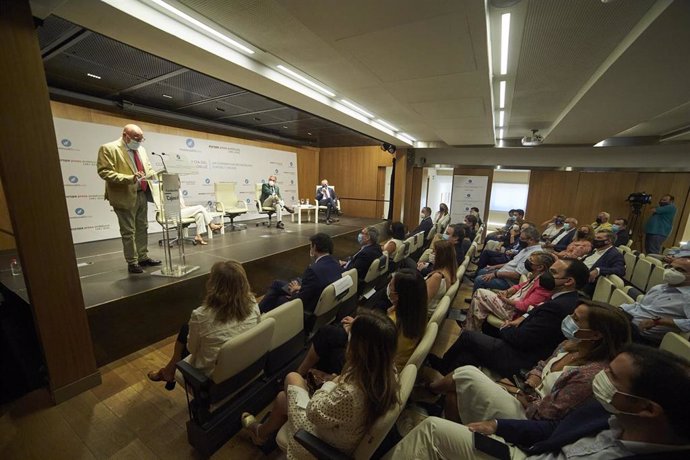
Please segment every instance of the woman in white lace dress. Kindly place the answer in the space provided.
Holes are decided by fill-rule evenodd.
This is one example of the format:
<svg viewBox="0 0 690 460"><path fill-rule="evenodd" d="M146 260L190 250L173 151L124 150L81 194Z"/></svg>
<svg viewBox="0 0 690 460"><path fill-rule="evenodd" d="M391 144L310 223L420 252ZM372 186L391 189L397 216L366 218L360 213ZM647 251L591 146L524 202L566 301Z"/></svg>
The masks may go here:
<svg viewBox="0 0 690 460"><path fill-rule="evenodd" d="M285 390L278 395L271 409L271 415L265 423L259 424L251 414L243 413L242 420L245 431L255 444L262 445L287 422L288 458L311 458L309 454L293 437L296 431L304 429L347 454L351 454L374 422L398 401L398 385L393 365L397 339L397 330L392 320L377 312L365 312L358 315L350 325L350 341L342 374L331 381L325 383L310 396L306 381L297 373L289 373L285 380Z"/></svg>

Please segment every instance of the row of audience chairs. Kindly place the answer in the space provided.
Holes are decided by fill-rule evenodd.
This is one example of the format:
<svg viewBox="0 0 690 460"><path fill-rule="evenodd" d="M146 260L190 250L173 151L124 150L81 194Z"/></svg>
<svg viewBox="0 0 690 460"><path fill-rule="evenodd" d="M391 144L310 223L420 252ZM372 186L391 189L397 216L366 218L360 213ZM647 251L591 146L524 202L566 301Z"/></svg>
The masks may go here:
<svg viewBox="0 0 690 460"><path fill-rule="evenodd" d="M177 362L176 380L186 387L189 415L187 426L188 438L191 445L204 455L209 456L241 429L240 416L243 411L259 412L272 400L279 389L279 383L289 371L295 369L303 357L312 337L319 328L334 321L340 312L356 300L358 282L356 269L344 272L342 278L326 287L322 293L313 314L304 314L302 301L298 299L290 301L263 315L258 325L227 341L220 349L214 369L208 377L184 361Z"/></svg>
<svg viewBox="0 0 690 460"><path fill-rule="evenodd" d="M425 361L428 354L435 343L440 329L447 316L451 304L456 296L466 269L482 237L482 230L477 236L463 262L458 268L456 282L450 286L428 321L424 334L408 361L400 376L401 389L400 394L400 403L379 419L374 424L355 451L352 459L369 459L379 447L392 428L400 414L405 407L419 370ZM311 454L318 458L329 459L341 459L350 458L310 433L300 429L294 436ZM414 246L424 242L423 233L409 237L401 252L407 256L422 246ZM284 428L278 433L277 440L278 444L285 450L287 445L287 436ZM394 262L402 260L402 256L395 255Z"/></svg>

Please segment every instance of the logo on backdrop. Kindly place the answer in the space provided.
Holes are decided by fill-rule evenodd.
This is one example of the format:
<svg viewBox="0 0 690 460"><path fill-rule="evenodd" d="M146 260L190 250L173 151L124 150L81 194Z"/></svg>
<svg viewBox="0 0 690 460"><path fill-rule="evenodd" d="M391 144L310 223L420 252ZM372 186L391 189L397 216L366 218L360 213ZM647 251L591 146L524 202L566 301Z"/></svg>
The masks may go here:
<svg viewBox="0 0 690 460"><path fill-rule="evenodd" d="M187 196L188 195L188 191L187 190L183 190L182 193L183 196Z"/></svg>
<svg viewBox="0 0 690 460"><path fill-rule="evenodd" d="M466 197L469 198L471 197L471 194L468 193L467 195L466 193Z"/></svg>
<svg viewBox="0 0 690 460"><path fill-rule="evenodd" d="M178 154L176 154L176 157L179 161L181 158L182 157Z"/></svg>
<svg viewBox="0 0 690 460"><path fill-rule="evenodd" d="M249 180L250 179L246 178L244 180L245 185L248 184L249 184Z"/></svg>
<svg viewBox="0 0 690 460"><path fill-rule="evenodd" d="M83 208L76 208L74 211L76 215L80 216L84 215L85 211Z"/></svg>
<svg viewBox="0 0 690 460"><path fill-rule="evenodd" d="M275 169L274 172L276 174L278 174L279 170L277 169Z"/></svg>
<svg viewBox="0 0 690 460"><path fill-rule="evenodd" d="M293 167L293 162L289 162L289 166L292 167Z"/></svg>
<svg viewBox="0 0 690 460"><path fill-rule="evenodd" d="M290 180L290 184L293 185L294 185L294 180Z"/></svg>
<svg viewBox="0 0 690 460"><path fill-rule="evenodd" d="M195 141L193 139L189 138L186 140L186 144L188 148L193 148L195 145Z"/></svg>
<svg viewBox="0 0 690 460"><path fill-rule="evenodd" d="M61 144L65 147L71 147L72 143L69 139L65 138L61 140Z"/></svg>
<svg viewBox="0 0 690 460"><path fill-rule="evenodd" d="M75 184L79 182L79 180L77 176L72 175L71 177L70 175L68 179L70 183Z"/></svg>
<svg viewBox="0 0 690 460"><path fill-rule="evenodd" d="M473 180L472 179L468 179L468 183L471 183L469 184L473 183Z"/></svg>
<svg viewBox="0 0 690 460"><path fill-rule="evenodd" d="M291 198L293 202L295 201L295 197L294 194Z"/></svg>
<svg viewBox="0 0 690 460"><path fill-rule="evenodd" d="M207 184L210 184L211 181L210 178L206 178L204 182Z"/></svg>
<svg viewBox="0 0 690 460"><path fill-rule="evenodd" d="M212 207L213 202L209 200L208 202L207 200L207 205L208 207Z"/></svg>
<svg viewBox="0 0 690 460"><path fill-rule="evenodd" d="M247 204L251 204L249 203L251 202L249 198L247 198L246 201Z"/></svg>

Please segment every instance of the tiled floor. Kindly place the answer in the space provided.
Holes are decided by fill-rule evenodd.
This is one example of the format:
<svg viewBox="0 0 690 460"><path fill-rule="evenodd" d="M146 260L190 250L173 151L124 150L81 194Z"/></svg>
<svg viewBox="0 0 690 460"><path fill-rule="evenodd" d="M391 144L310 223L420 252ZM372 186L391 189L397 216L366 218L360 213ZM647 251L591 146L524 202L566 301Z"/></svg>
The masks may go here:
<svg viewBox="0 0 690 460"><path fill-rule="evenodd" d="M188 418L185 394L179 386L170 393L161 385L149 381L146 376L147 371L159 369L167 360L173 348L173 336L101 368L103 384L57 406L53 406L46 390L37 390L0 409L0 458L5 459L155 459L194 459L200 457L187 442L185 424ZM266 457L248 441L238 434L222 447L212 458L261 459ZM432 352L441 353L456 339L459 329L454 321L445 321ZM463 286L458 294L461 298L469 295L469 286ZM280 452L275 451L267 458L280 458Z"/></svg>

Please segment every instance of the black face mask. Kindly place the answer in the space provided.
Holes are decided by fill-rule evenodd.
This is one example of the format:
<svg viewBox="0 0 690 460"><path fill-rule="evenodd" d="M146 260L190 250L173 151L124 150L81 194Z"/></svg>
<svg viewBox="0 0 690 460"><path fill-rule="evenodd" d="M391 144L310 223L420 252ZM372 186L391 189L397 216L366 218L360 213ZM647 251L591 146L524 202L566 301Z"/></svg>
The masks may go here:
<svg viewBox="0 0 690 460"><path fill-rule="evenodd" d="M666 206L670 204L669 202L661 202L661 201L657 204L659 204L659 206L664 207L662 206Z"/></svg>
<svg viewBox="0 0 690 460"><path fill-rule="evenodd" d="M547 271L540 275L539 280L539 285L545 289L549 291L552 291L555 287L555 280L553 276L550 271Z"/></svg>
<svg viewBox="0 0 690 460"><path fill-rule="evenodd" d="M595 220L597 224L601 224L602 223L602 219L601 217L597 217L596 220Z"/></svg>
<svg viewBox="0 0 690 460"><path fill-rule="evenodd" d="M578 238L586 238L588 234L585 232L578 231L577 234Z"/></svg>
<svg viewBox="0 0 690 460"><path fill-rule="evenodd" d="M525 268L528 272L532 272L534 268L534 266L533 265L529 259L526 259L524 263Z"/></svg>
<svg viewBox="0 0 690 460"><path fill-rule="evenodd" d="M519 243L519 247L520 249L524 249L524 248L528 247L528 242L526 241L520 240Z"/></svg>
<svg viewBox="0 0 690 460"><path fill-rule="evenodd" d="M592 241L592 243L593 247L599 249L597 248L601 248L607 245L609 241L605 240L596 240L596 239Z"/></svg>

